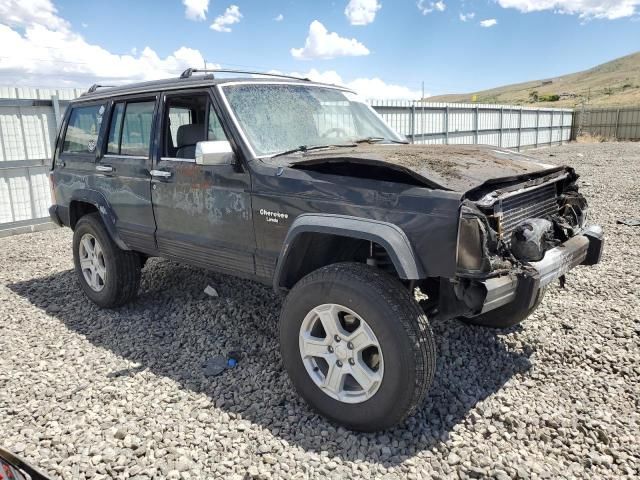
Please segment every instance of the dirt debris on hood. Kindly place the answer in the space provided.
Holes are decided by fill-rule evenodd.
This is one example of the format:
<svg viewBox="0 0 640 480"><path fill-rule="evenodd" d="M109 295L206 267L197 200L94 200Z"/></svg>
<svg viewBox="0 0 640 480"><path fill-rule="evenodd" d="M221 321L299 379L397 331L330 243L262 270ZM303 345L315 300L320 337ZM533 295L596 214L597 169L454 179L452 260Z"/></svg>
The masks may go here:
<svg viewBox="0 0 640 480"><path fill-rule="evenodd" d="M374 144L349 147L330 148L266 159L266 162L289 166L297 166L337 162L361 163L375 165L389 164L410 172L415 176L425 179L431 184L436 184L450 190L465 192L482 184L488 180L525 175L542 171L559 170L556 166L545 164L522 154L489 146L467 145L428 145L406 144L398 145Z"/></svg>

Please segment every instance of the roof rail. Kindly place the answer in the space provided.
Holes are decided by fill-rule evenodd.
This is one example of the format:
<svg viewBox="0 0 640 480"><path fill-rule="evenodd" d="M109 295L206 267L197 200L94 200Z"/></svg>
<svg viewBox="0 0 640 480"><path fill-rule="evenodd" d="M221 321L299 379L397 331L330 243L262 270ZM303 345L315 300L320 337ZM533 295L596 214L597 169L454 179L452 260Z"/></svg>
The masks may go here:
<svg viewBox="0 0 640 480"><path fill-rule="evenodd" d="M108 85L94 84L90 86L86 93L94 93L99 88L108 88L115 87L112 85Z"/></svg>
<svg viewBox="0 0 640 480"><path fill-rule="evenodd" d="M246 74L266 76L273 77L293 79L297 80L312 81L308 78L305 78L281 74L252 71L229 69L204 69L188 68L180 75L181 80L182 79L190 78L193 73L202 72L207 73L211 73L213 78L213 73L231 73Z"/></svg>

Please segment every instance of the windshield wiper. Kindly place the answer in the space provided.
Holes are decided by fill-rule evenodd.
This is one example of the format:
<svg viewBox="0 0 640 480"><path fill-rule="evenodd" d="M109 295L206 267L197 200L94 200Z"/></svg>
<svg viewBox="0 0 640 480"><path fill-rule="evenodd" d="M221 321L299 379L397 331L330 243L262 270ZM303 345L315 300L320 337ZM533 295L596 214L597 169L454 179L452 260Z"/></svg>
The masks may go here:
<svg viewBox="0 0 640 480"><path fill-rule="evenodd" d="M271 156L272 158L300 152L304 153L305 152L319 149L345 147L354 147L362 143L371 143L386 142L398 144L407 144L410 142L390 139L383 137L372 136L353 140L348 143L340 144L310 145L302 145L292 149L277 153Z"/></svg>
<svg viewBox="0 0 640 480"><path fill-rule="evenodd" d="M298 147L272 155L271 158L282 156L294 153L303 152L303 153L308 151L326 148L345 147L353 147L356 145L353 143L349 143L347 144L338 144L316 145L309 146L305 145L302 145Z"/></svg>
<svg viewBox="0 0 640 480"><path fill-rule="evenodd" d="M374 144L372 143L386 142L398 144L407 144L410 142L406 141L401 141L390 139L388 139L384 137L380 137L370 136L371 137L367 137L354 140L354 143L358 144L365 143L369 143Z"/></svg>

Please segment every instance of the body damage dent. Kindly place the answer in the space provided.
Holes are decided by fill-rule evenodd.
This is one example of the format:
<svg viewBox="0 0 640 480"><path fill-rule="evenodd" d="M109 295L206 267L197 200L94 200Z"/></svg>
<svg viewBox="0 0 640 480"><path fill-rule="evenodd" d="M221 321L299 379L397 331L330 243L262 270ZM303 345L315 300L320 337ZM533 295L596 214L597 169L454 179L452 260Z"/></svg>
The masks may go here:
<svg viewBox="0 0 640 480"><path fill-rule="evenodd" d="M508 186L515 182L520 183L544 176L552 176L567 171L567 167L561 167L542 164L524 155L480 145L464 145L460 146L404 144L400 145L376 144L348 147L343 146L295 153L260 160L272 165L350 176L380 179L376 177L368 177L360 171L350 175L348 171L341 172L341 165L361 165L386 169L390 172L400 172L425 187L460 192L473 192L486 187Z"/></svg>
<svg viewBox="0 0 640 480"><path fill-rule="evenodd" d="M471 215L478 219L481 229L483 253L489 260L491 267L489 273L482 276L466 273L451 281L441 283L442 301L457 303L445 308L445 312L456 315L473 316L479 314L485 301L488 292L483 287L485 279L509 277L513 282L535 282L539 275L532 263L543 259L544 253L582 233L586 227L588 206L585 198L578 190L577 180L578 176L572 169L568 168L562 178L554 180L546 178L493 192L477 202L464 199L460 212L467 216ZM558 212L543 219L539 218L524 219L515 230L510 246L497 236L496 232L486 218L491 209L477 207L488 197L492 198L491 205L503 195L523 192L546 181L561 182L557 196ZM519 246L513 244L521 230L540 222L540 228L547 224L548 230L542 231L536 241L540 250L540 258L525 258L521 255L517 255ZM559 277L564 286L564 273Z"/></svg>
<svg viewBox="0 0 640 480"><path fill-rule="evenodd" d="M416 184L428 188L444 190L451 190L416 173L410 169L387 162L371 159L339 158L341 159L318 159L295 163L290 167L303 170L317 171L320 173L326 173L349 176L355 176L376 179L374 176L364 170L356 171L357 166L368 167L376 167L388 173L397 172L408 177L405 182L400 183ZM349 167L355 168L349 172Z"/></svg>

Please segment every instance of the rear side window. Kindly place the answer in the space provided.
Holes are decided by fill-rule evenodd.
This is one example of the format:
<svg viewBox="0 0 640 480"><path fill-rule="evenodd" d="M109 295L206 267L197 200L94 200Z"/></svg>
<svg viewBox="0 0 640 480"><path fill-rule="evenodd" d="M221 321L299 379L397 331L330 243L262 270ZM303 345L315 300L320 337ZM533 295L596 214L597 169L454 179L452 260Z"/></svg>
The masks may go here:
<svg viewBox="0 0 640 480"><path fill-rule="evenodd" d="M119 103L115 105L110 127L108 149L108 153L123 155L148 156L150 150L151 134L153 122L153 117L155 101L146 101L142 102L137 102Z"/></svg>
<svg viewBox="0 0 640 480"><path fill-rule="evenodd" d="M104 105L98 105L75 107L71 111L63 145L63 153L94 153L96 148L99 133L103 114L105 109Z"/></svg>

